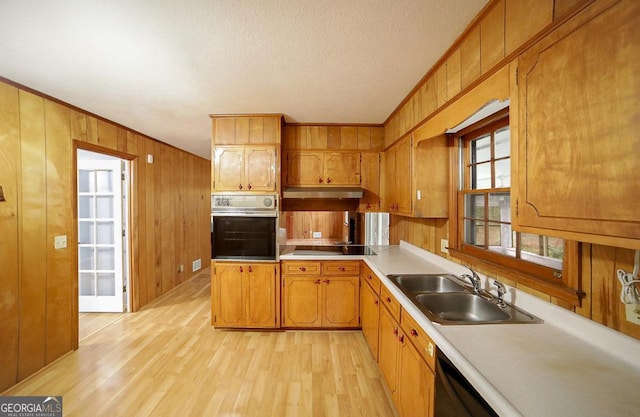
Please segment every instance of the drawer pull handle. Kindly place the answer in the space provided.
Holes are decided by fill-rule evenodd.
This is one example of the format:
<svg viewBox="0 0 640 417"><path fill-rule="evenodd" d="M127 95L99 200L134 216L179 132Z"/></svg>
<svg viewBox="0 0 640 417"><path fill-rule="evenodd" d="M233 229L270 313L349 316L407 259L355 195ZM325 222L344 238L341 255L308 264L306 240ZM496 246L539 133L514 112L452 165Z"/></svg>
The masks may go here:
<svg viewBox="0 0 640 417"><path fill-rule="evenodd" d="M251 273L252 271L252 267L250 266L248 266L248 272Z"/></svg>
<svg viewBox="0 0 640 417"><path fill-rule="evenodd" d="M330 284L330 280L328 279L327 279L323 281L325 282L323 283Z"/></svg>
<svg viewBox="0 0 640 417"><path fill-rule="evenodd" d="M376 305L380 304L379 303L377 299L375 300L374 301L375 306Z"/></svg>
<svg viewBox="0 0 640 417"><path fill-rule="evenodd" d="M398 334L398 329L396 328L393 329L393 334L397 336Z"/></svg>
<svg viewBox="0 0 640 417"><path fill-rule="evenodd" d="M400 335L398 338L398 340L400 343L404 343L404 335Z"/></svg>
<svg viewBox="0 0 640 417"><path fill-rule="evenodd" d="M299 267L299 270L303 272L307 270L306 269L305 267Z"/></svg>
<svg viewBox="0 0 640 417"><path fill-rule="evenodd" d="M243 188L242 184L238 184L238 189L240 190L244 189Z"/></svg>
<svg viewBox="0 0 640 417"><path fill-rule="evenodd" d="M372 280L372 276L370 275L368 275L367 278L368 280Z"/></svg>
<svg viewBox="0 0 640 417"><path fill-rule="evenodd" d="M340 266L339 268L338 266L338 270L342 272L346 271L345 270L345 267Z"/></svg>
<svg viewBox="0 0 640 417"><path fill-rule="evenodd" d="M315 285L319 285L320 283L320 279L318 279L314 281L314 283Z"/></svg>
<svg viewBox="0 0 640 417"><path fill-rule="evenodd" d="M242 272L240 273L244 272L243 268L241 265L239 268L239 272Z"/></svg>
<svg viewBox="0 0 640 417"><path fill-rule="evenodd" d="M386 301L389 303L391 303L391 301L390 297L386 297Z"/></svg>
<svg viewBox="0 0 640 417"><path fill-rule="evenodd" d="M411 329L411 332L410 332L412 336L417 337L418 335L418 333L415 329Z"/></svg>
<svg viewBox="0 0 640 417"><path fill-rule="evenodd" d="M252 185L250 184L248 184L248 189L251 190L252 189Z"/></svg>

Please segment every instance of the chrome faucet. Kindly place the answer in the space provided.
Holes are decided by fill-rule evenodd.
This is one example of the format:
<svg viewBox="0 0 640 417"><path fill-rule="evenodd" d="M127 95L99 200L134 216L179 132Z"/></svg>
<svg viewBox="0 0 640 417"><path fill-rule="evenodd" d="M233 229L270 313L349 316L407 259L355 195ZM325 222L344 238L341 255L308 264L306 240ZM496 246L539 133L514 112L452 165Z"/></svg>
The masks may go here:
<svg viewBox="0 0 640 417"><path fill-rule="evenodd" d="M481 280L477 273L470 268L468 269L471 271L471 275L467 274L460 275L462 279L467 278L471 281L472 286L473 290L476 294L480 294L481 290Z"/></svg>
<svg viewBox="0 0 640 417"><path fill-rule="evenodd" d="M502 308L504 308L508 305L504 302L504 296L506 293L506 289L504 285L500 282L496 280L494 280L493 285L497 288L498 296L497 301L497 305Z"/></svg>

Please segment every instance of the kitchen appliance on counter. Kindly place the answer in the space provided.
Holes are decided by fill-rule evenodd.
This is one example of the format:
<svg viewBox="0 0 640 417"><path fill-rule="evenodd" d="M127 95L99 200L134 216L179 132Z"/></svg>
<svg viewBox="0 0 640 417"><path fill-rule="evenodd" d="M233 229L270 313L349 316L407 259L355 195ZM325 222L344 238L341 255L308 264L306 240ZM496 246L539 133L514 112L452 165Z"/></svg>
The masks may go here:
<svg viewBox="0 0 640 417"><path fill-rule="evenodd" d="M237 260L276 261L278 257L278 196L274 194L255 194L250 195L228 194L213 194L211 198L211 236L212 260Z"/></svg>

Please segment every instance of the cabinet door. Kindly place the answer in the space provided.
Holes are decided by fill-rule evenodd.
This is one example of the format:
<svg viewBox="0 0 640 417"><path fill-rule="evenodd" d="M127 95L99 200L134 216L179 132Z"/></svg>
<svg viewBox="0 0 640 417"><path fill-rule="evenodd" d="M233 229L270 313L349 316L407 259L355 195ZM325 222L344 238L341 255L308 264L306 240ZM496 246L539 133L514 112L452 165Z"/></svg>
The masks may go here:
<svg viewBox="0 0 640 417"><path fill-rule="evenodd" d="M227 327L242 327L246 324L245 313L245 306L243 292L243 279L244 269L241 265L229 263L230 264L217 263L214 267L214 273L212 279L213 289L212 310L214 326Z"/></svg>
<svg viewBox="0 0 640 417"><path fill-rule="evenodd" d="M380 210L380 174L380 153L376 152L363 152L361 155L361 185L363 189L363 196L360 200L359 209L360 212L372 212Z"/></svg>
<svg viewBox="0 0 640 417"><path fill-rule="evenodd" d="M395 204L396 206L396 189L395 185L396 177L396 147L394 146L386 151L384 155L385 159L384 177L385 179L384 198L386 210L392 213L396 211Z"/></svg>
<svg viewBox="0 0 640 417"><path fill-rule="evenodd" d="M324 154L324 180L326 185L360 185L360 154L352 152L329 152Z"/></svg>
<svg viewBox="0 0 640 417"><path fill-rule="evenodd" d="M323 314L322 327L359 327L359 276L351 277L330 276L322 278L323 295L322 299L323 303Z"/></svg>
<svg viewBox="0 0 640 417"><path fill-rule="evenodd" d="M398 355L400 345L397 340L400 330L399 326L396 321L391 315L385 307L380 308L379 329L378 360L378 364L390 391L395 401L397 394L397 385L396 387L397 375Z"/></svg>
<svg viewBox="0 0 640 417"><path fill-rule="evenodd" d="M245 180L244 153L243 147L216 147L214 150L214 185L213 189L216 191L238 191L243 189L243 184Z"/></svg>
<svg viewBox="0 0 640 417"><path fill-rule="evenodd" d="M567 23L534 46L519 59L515 78L517 91L518 124L515 136L512 121L512 138L517 154L517 184L514 223L519 230L614 246L640 248L640 211L633 201L640 193L638 174L640 170L640 137L637 132L640 115L640 40L640 1L606 2L594 3Z"/></svg>
<svg viewBox="0 0 640 417"><path fill-rule="evenodd" d="M395 183L397 212L405 214L411 214L412 204L412 185L411 181L412 176L411 163L411 137L407 137L396 145L395 166Z"/></svg>
<svg viewBox="0 0 640 417"><path fill-rule="evenodd" d="M378 338L379 316L379 302L377 294L374 291L368 284L362 281L360 292L360 311L362 331L375 359L378 360Z"/></svg>
<svg viewBox="0 0 640 417"><path fill-rule="evenodd" d="M446 135L424 140L420 142L419 146L413 149L414 155L414 171L415 189L421 191L421 200L414 200L413 209L413 217L436 218L445 218L448 216L449 190L449 150Z"/></svg>
<svg viewBox="0 0 640 417"><path fill-rule="evenodd" d="M433 411L435 376L424 360L413 345L407 340L406 336L401 335L398 371L398 383L396 399L396 404L400 417L426 416L429 417L433 416Z"/></svg>
<svg viewBox="0 0 640 417"><path fill-rule="evenodd" d="M284 282L283 294L282 317L283 326L290 327L319 327L322 323L321 302L321 279L318 277L294 277L288 276L283 278Z"/></svg>
<svg viewBox="0 0 640 417"><path fill-rule="evenodd" d="M276 148L271 145L266 147L245 147L245 184L243 184L246 190L255 191L276 191Z"/></svg>
<svg viewBox="0 0 640 417"><path fill-rule="evenodd" d="M287 157L287 185L320 185L324 184L324 177L323 179L324 167L323 154L318 152L288 152Z"/></svg>
<svg viewBox="0 0 640 417"><path fill-rule="evenodd" d="M276 270L277 266L273 264L254 264L246 266L246 295L247 327L252 327L271 328L276 327L276 313L277 299L276 295L277 283Z"/></svg>

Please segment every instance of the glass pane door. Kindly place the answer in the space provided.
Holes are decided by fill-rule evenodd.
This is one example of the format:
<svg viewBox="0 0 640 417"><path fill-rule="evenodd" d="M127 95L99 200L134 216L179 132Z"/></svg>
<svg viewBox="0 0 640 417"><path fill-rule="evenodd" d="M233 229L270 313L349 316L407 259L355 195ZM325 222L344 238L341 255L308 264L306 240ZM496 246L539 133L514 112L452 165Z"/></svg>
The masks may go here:
<svg viewBox="0 0 640 417"><path fill-rule="evenodd" d="M121 161L117 159L85 160L79 157L78 162L78 253L79 275L79 312L122 312L124 307L123 298L122 193L121 168Z"/></svg>

